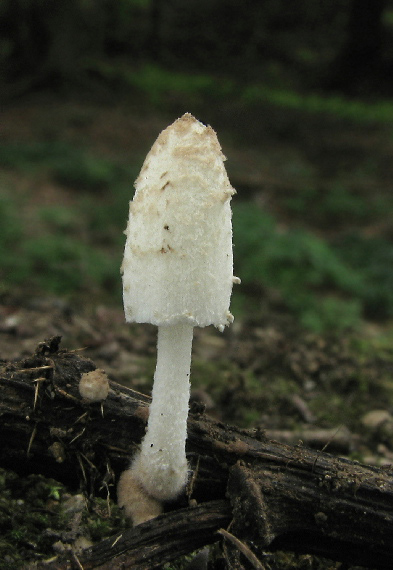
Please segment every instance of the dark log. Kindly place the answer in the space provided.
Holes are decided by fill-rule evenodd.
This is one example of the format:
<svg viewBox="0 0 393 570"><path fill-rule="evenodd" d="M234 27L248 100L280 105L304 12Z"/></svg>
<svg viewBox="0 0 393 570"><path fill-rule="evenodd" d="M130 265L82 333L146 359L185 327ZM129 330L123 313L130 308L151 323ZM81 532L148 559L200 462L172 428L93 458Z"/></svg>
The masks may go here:
<svg viewBox="0 0 393 570"><path fill-rule="evenodd" d="M86 550L75 565L91 568L113 563L113 557L117 556L116 567L153 568L182 554L224 538L216 532L231 523L230 533L245 544L256 556L265 550L287 550L320 555L333 559L374 568L391 568L393 557L393 470L371 467L300 446L291 446L268 440L262 431L242 430L214 421L196 409L190 414L187 451L193 474L187 495L168 507L168 512L156 519ZM41 344L30 358L4 365L0 372L0 464L25 473L40 472L92 494L102 487L115 489L114 484L143 436L150 398L112 382L111 391L103 406L84 402L77 391L81 373L95 369L94 363L73 352L59 350L59 338ZM63 562L59 559L52 568L71 568L73 562ZM246 558L238 551L239 560Z"/></svg>
<svg viewBox="0 0 393 570"><path fill-rule="evenodd" d="M231 520L231 509L227 501L213 501L193 507L180 509L160 516L148 523L143 524L102 541L97 545L86 550L77 560L84 570L88 570L99 567L103 570L110 570L114 568L114 558L116 558L116 568L138 568L138 570L150 570L154 568L161 568L163 564L218 540L217 530L222 526L227 526ZM56 561L44 567L48 570L67 570L73 567L71 561Z"/></svg>

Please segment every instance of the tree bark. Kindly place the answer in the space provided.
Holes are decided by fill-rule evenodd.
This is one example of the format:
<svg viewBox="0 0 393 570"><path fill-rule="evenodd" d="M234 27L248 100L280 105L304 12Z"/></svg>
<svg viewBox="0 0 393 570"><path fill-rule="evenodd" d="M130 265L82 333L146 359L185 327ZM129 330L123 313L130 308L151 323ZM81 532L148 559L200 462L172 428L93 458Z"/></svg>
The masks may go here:
<svg viewBox="0 0 393 570"><path fill-rule="evenodd" d="M246 563L247 548L254 557L266 550L286 550L321 555L332 559L374 568L391 568L393 557L393 470L371 467L300 446L291 446L270 441L259 430L239 430L211 419L195 408L189 416L187 454L193 473L187 495L168 507L168 512L153 520L87 549L77 560L56 560L51 568L63 569L81 566L86 569L95 567L154 568L206 544L223 539L232 550L232 557L240 569ZM59 349L60 338L56 337L39 345L34 355L21 361L5 364L0 370L0 464L23 473L38 472L93 494L103 483L113 487L144 434L150 398L112 382L111 392L102 405L85 403L79 395L78 384L81 374L96 368L92 361ZM230 525L230 533L216 532ZM244 549L235 548L237 543L244 544ZM228 540L233 534L235 541Z"/></svg>

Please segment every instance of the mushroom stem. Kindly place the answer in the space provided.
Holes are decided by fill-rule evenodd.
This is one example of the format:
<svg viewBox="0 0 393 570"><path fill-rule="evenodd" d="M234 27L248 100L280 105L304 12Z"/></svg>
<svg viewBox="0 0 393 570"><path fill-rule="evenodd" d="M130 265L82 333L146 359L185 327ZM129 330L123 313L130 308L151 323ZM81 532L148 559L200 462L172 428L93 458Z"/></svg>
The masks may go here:
<svg viewBox="0 0 393 570"><path fill-rule="evenodd" d="M162 325L158 327L157 360L147 431L141 445L141 449L133 464L132 469L135 475L149 494L159 500L167 500L174 499L184 488L187 482L188 468L185 452L185 445L187 433L187 423L190 389L190 372L193 329L193 324L178 323L174 325Z"/></svg>

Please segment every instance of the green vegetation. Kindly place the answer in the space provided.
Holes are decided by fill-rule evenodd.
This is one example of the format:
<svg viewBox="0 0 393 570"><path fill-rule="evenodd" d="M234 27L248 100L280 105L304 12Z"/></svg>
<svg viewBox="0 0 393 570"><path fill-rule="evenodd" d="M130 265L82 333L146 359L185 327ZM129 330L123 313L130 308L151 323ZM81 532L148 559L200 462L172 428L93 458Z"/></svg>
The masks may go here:
<svg viewBox="0 0 393 570"><path fill-rule="evenodd" d="M282 205L289 213L292 219L301 220L308 217L308 213L312 212L312 225L328 230L332 227L342 227L351 224L362 224L371 221L377 216L384 217L389 198L382 200L378 195L364 196L355 192L337 180L325 188L318 188L314 186L307 186L299 188L296 193L284 199ZM393 210L393 200L391 205Z"/></svg>
<svg viewBox="0 0 393 570"><path fill-rule="evenodd" d="M177 71L152 63L144 63L135 68L116 63L93 60L87 64L87 69L98 74L109 84L120 85L123 91L132 88L145 98L154 108L161 109L186 100L189 107L204 106L209 102L218 102L228 99L245 107L252 107L256 105L281 109L288 113L300 113L312 116L329 117L333 120L361 124L393 124L393 103L389 100L364 101L360 99L347 98L341 95L331 95L321 92L307 93L290 88L281 88L251 81L246 82L225 76L219 77L206 73L189 73Z"/></svg>
<svg viewBox="0 0 393 570"><path fill-rule="evenodd" d="M28 282L30 293L46 291L59 295L68 295L83 294L87 292L101 294L112 294L116 292L117 286L116 279L118 275L121 256L121 252L113 253L106 248L96 246L94 234L84 230L80 218L76 229L73 223L75 212L71 209L54 207L36 211L32 216L21 217L20 212L8 198L0 200L0 215L8 222L0 227L0 262L1 266L0 279L0 293L10 291L14 286L21 287ZM35 232L28 226L28 222L34 224ZM48 222L48 216L52 213L51 218Z"/></svg>
<svg viewBox="0 0 393 570"><path fill-rule="evenodd" d="M271 215L247 204L242 204L234 208L234 234L237 274L241 275L243 285L257 285L276 290L280 293L283 302L298 315L301 324L318 331L348 328L354 326L360 318L364 285L361 275L342 260L326 242L307 231L299 229L282 229Z"/></svg>
<svg viewBox="0 0 393 570"><path fill-rule="evenodd" d="M94 156L85 149L77 147L61 141L51 141L49 142L17 143L0 145L0 166L31 174L40 171L49 171L53 180L67 186L77 189L83 189L89 191L98 191L113 184L124 175L124 169L102 157Z"/></svg>
<svg viewBox="0 0 393 570"><path fill-rule="evenodd" d="M318 115L329 115L334 118L341 119L357 123L383 123L387 122L392 123L393 119L393 105L390 100L383 101L369 102L353 99L348 99L340 95L330 95L318 93L303 93L292 90L267 87L262 84L253 84L245 88L242 92L242 99L246 105L258 103L268 103L286 110L293 110Z"/></svg>
<svg viewBox="0 0 393 570"><path fill-rule="evenodd" d="M161 108L176 101L186 100L190 108L205 103L209 100L219 101L228 96L232 96L237 92L238 88L233 80L223 77L218 80L215 76L206 74L175 72L164 67L150 63L143 63L135 69L119 64L107 63L100 61L92 61L87 67L92 71L96 71L107 83L121 85L123 89L133 88L147 99L151 105L157 108Z"/></svg>
<svg viewBox="0 0 393 570"><path fill-rule="evenodd" d="M356 272L360 275L364 285L362 297L365 315L373 319L378 319L391 318L393 315L393 248L391 242L382 237L364 237L358 234L349 234L342 239L337 241L336 250L343 260L350 264Z"/></svg>
<svg viewBox="0 0 393 570"><path fill-rule="evenodd" d="M4 145L0 146L0 166L28 176L30 181L50 179L53 183L72 188L75 193L72 205L54 205L42 206L34 200L34 196L22 196L13 191L13 182L9 180L0 197L0 217L7 222L0 224L0 291L6 291L14 285L21 286L28 281L30 292L44 290L60 295L92 294L118 296L120 287L118 278L122 252L122 230L125 226L129 199L132 194L132 183L135 173L117 164L93 155L85 150L61 143L26 144Z"/></svg>

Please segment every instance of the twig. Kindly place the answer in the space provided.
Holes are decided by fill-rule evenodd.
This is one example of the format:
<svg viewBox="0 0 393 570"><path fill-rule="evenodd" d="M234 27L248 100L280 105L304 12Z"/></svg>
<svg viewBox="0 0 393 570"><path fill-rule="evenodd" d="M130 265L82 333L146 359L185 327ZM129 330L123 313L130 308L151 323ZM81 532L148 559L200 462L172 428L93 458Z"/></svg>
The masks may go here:
<svg viewBox="0 0 393 570"><path fill-rule="evenodd" d="M80 570L84 570L84 568L82 564L80 562L75 552L73 551L72 550L72 555L77 565Z"/></svg>
<svg viewBox="0 0 393 570"><path fill-rule="evenodd" d="M32 445L37 433L37 424L36 424L33 429L29 442L28 447L26 453L26 454L28 457L32 446Z"/></svg>
<svg viewBox="0 0 393 570"><path fill-rule="evenodd" d="M38 393L42 382L47 380L46 378L42 377L33 380L34 383L36 383L35 388L34 399L33 410L35 411L38 398Z"/></svg>
<svg viewBox="0 0 393 570"><path fill-rule="evenodd" d="M220 529L216 532L234 545L248 560L256 570L266 570L265 568L259 560L246 544L245 544L232 534L224 529Z"/></svg>

